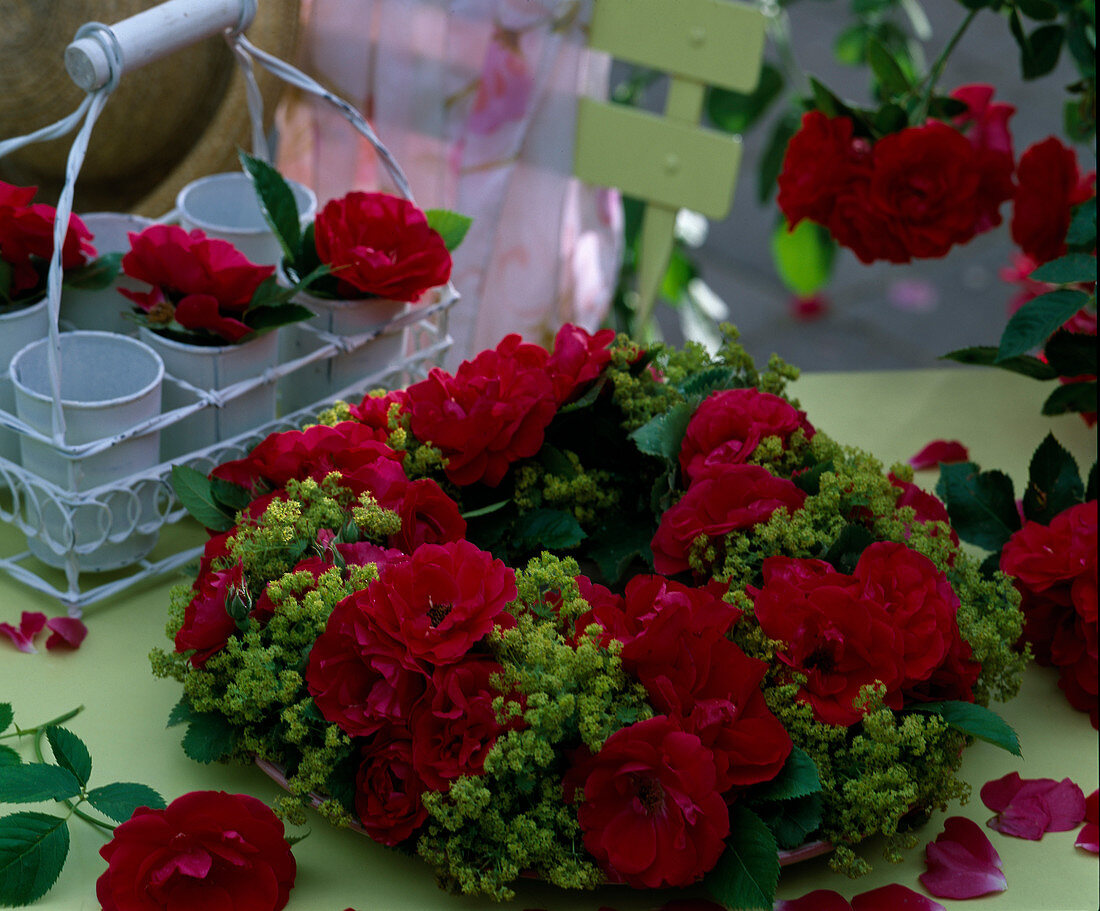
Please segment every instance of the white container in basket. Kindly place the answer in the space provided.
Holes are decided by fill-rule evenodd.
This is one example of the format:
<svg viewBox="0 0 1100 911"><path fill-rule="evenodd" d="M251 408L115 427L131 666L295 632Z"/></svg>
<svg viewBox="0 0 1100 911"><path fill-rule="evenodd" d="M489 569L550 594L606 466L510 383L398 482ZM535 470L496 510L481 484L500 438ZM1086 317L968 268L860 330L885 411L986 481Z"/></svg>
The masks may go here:
<svg viewBox="0 0 1100 911"><path fill-rule="evenodd" d="M3 371L0 381L0 408L10 413L15 413L15 392L8 369L15 355L27 345L46 336L49 328L49 316L45 296L40 301L30 306L0 314L0 367ZM18 433L0 426L0 457L18 463L20 454ZM0 486L5 486L1 475Z"/></svg>
<svg viewBox="0 0 1100 911"><path fill-rule="evenodd" d="M65 423L65 444L71 447L117 436L160 414L164 364L154 350L136 339L112 333L79 331L61 334L61 405ZM157 501L159 481L124 489L109 490L93 502L70 503L63 497L55 499L28 491L23 504L24 518L41 533L28 539L29 551L49 566L64 567L66 553L76 552L81 571L108 570L132 564L153 549L158 535ZM22 465L63 491L77 493L91 491L156 466L159 461L159 430L128 437L95 454L82 456L26 435L20 439ZM23 347L10 363L10 375L15 391L17 415L24 423L48 437L52 432L53 403L46 338Z"/></svg>

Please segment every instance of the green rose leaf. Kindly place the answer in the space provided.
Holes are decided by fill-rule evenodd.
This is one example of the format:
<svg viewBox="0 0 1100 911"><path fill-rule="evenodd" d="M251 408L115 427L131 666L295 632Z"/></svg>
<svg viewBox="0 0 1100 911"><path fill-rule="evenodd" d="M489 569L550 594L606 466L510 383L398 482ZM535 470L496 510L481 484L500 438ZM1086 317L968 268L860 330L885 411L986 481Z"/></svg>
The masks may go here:
<svg viewBox="0 0 1100 911"><path fill-rule="evenodd" d="M12 748L5 745L0 745L0 767L20 764L22 761L18 752Z"/></svg>
<svg viewBox="0 0 1100 911"><path fill-rule="evenodd" d="M10 296L14 273L13 266L5 260L0 259L0 302L6 303L10 302Z"/></svg>
<svg viewBox="0 0 1100 911"><path fill-rule="evenodd" d="M955 350L943 355L941 359L946 359L965 364L991 366L1040 380L1056 379L1058 373L1047 363L1030 355L1020 355L1004 360L997 360L998 348L991 346L977 346Z"/></svg>
<svg viewBox="0 0 1100 911"><path fill-rule="evenodd" d="M756 813L737 802L730 810L730 834L726 843L726 849L704 881L709 893L723 906L732 910L769 908L773 906L779 874L778 847L772 832Z"/></svg>
<svg viewBox="0 0 1100 911"><path fill-rule="evenodd" d="M121 782L106 785L89 791L87 797L89 803L97 810L109 818L121 823L130 819L136 809L143 806L155 809L165 809L166 803L160 794L150 787L139 783Z"/></svg>
<svg viewBox="0 0 1100 911"><path fill-rule="evenodd" d="M80 738L66 729L61 727L51 726L46 729L46 736L58 765L68 770L75 776L82 786L86 786L92 770L92 761L86 746Z"/></svg>
<svg viewBox="0 0 1100 911"><path fill-rule="evenodd" d="M463 519L467 519L482 517L496 512L507 506L513 501L506 499L475 509L461 513Z"/></svg>
<svg viewBox="0 0 1100 911"><path fill-rule="evenodd" d="M1059 376L1073 377L1085 375L1095 375L1097 371L1097 352L1095 335L1068 332L1064 330L1058 330L1047 342L1044 348L1044 354L1052 369Z"/></svg>
<svg viewBox="0 0 1100 911"><path fill-rule="evenodd" d="M63 767L42 763L22 763L18 765L0 766L0 803L31 803L48 800L62 800L80 794L81 784L73 773Z"/></svg>
<svg viewBox="0 0 1100 911"><path fill-rule="evenodd" d="M749 793L749 801L754 804L771 801L785 801L808 796L822 791L817 768L812 759L799 746L794 746L784 766L775 778L753 788Z"/></svg>
<svg viewBox="0 0 1100 911"><path fill-rule="evenodd" d="M812 794L804 797L769 804L754 808L774 835L779 846L786 849L794 848L804 844L809 836L821 827L823 802L820 794Z"/></svg>
<svg viewBox="0 0 1100 911"><path fill-rule="evenodd" d="M770 199L775 188L778 176L782 168L782 163L790 140L799 129L800 121L799 115L793 111L789 111L777 120L761 155L758 167L757 194L758 202L764 204Z"/></svg>
<svg viewBox="0 0 1100 911"><path fill-rule="evenodd" d="M641 559L652 565L652 556L650 545L654 531L652 524L632 517L618 516L594 530L588 549L588 556L595 561L605 579L614 582L621 578L635 559Z"/></svg>
<svg viewBox="0 0 1100 911"><path fill-rule="evenodd" d="M866 49L868 62L877 81L885 96L896 96L905 94L909 89L909 81L889 50L877 38L872 36L868 40Z"/></svg>
<svg viewBox="0 0 1100 911"><path fill-rule="evenodd" d="M1058 388L1048 397L1041 409L1043 415L1051 416L1067 413L1088 413L1097 411L1097 383L1093 381L1070 383Z"/></svg>
<svg viewBox="0 0 1100 911"><path fill-rule="evenodd" d="M1066 238L1067 245L1071 247L1088 248L1096 246L1096 198L1094 197L1088 201L1075 208L1072 215Z"/></svg>
<svg viewBox="0 0 1100 911"><path fill-rule="evenodd" d="M674 461L678 458L684 435L697 405L687 402L680 402L666 412L658 415L629 435L641 452Z"/></svg>
<svg viewBox="0 0 1100 911"><path fill-rule="evenodd" d="M278 239L287 261L297 263L302 247L300 216L293 193L282 175L269 164L242 151L238 155L242 165L253 181L262 213Z"/></svg>
<svg viewBox="0 0 1100 911"><path fill-rule="evenodd" d="M750 93L742 93L715 87L708 88L706 100L707 115L715 126L729 133L742 133L755 123L782 92L784 85L783 75L777 67L765 62L762 66L757 87Z"/></svg>
<svg viewBox="0 0 1100 911"><path fill-rule="evenodd" d="M110 286L119 273L123 254L119 252L104 254L82 266L65 271L63 280L65 285L72 288L84 290L103 290ZM122 307L122 298L119 296L119 303Z"/></svg>
<svg viewBox="0 0 1100 911"><path fill-rule="evenodd" d="M213 713L193 713L189 719L188 729L182 741L184 751L188 757L199 763L207 764L221 759L229 754L234 749L236 742L236 731L232 724L221 715Z"/></svg>
<svg viewBox="0 0 1100 911"><path fill-rule="evenodd" d="M786 286L794 293L801 296L811 295L828 283L832 275L836 246L827 229L804 218L793 230L789 230L786 221L782 220L773 233L771 248L779 276Z"/></svg>
<svg viewBox="0 0 1100 911"><path fill-rule="evenodd" d="M13 709L10 703L0 703L0 733L6 730L12 723L14 716Z"/></svg>
<svg viewBox="0 0 1100 911"><path fill-rule="evenodd" d="M1085 498L1085 502L1097 498L1097 463L1094 462L1089 472L1086 485Z"/></svg>
<svg viewBox="0 0 1100 911"><path fill-rule="evenodd" d="M1054 3L1049 0L1016 0L1015 6L1025 15L1034 20L1039 21L1049 21L1056 18L1058 10Z"/></svg>
<svg viewBox="0 0 1100 911"><path fill-rule="evenodd" d="M874 540L872 534L865 526L858 524L848 524L843 528L838 537L822 558L833 566L838 572L849 574L853 572L861 554Z"/></svg>
<svg viewBox="0 0 1100 911"><path fill-rule="evenodd" d="M859 66L865 63L867 53L866 49L870 28L865 24L859 24L851 27L840 33L834 42L833 49L834 58L841 63L852 66Z"/></svg>
<svg viewBox="0 0 1100 911"><path fill-rule="evenodd" d="M191 515L205 527L215 532L224 532L233 527L234 517L224 510L214 494L213 483L201 472L189 466L183 465L174 465L172 471L172 484L178 499Z"/></svg>
<svg viewBox="0 0 1100 911"><path fill-rule="evenodd" d="M1060 512L1083 501L1084 489L1077 464L1070 453L1049 432L1032 457L1029 468L1029 480L1023 498L1024 515L1029 519L1046 525Z"/></svg>
<svg viewBox="0 0 1100 911"><path fill-rule="evenodd" d="M998 350L997 361L1003 361L1039 347L1064 323L1078 312L1088 302L1088 296L1082 292L1068 289L1059 289L1037 297L1028 302L1011 317L1003 333Z"/></svg>
<svg viewBox="0 0 1100 911"><path fill-rule="evenodd" d="M228 509L235 512L243 510L249 506L253 499L251 492L239 484L220 478L210 479L213 498L224 510Z"/></svg>
<svg viewBox="0 0 1100 911"><path fill-rule="evenodd" d="M1079 253L1071 253L1046 263L1037 268L1028 276L1031 280L1053 284L1066 284L1095 281L1097 277L1097 262L1095 257L1087 254Z"/></svg>
<svg viewBox="0 0 1100 911"><path fill-rule="evenodd" d="M463 241L472 223L472 219L459 213L443 209L429 209L424 212L428 225L440 235L447 250L452 253Z"/></svg>
<svg viewBox="0 0 1100 911"><path fill-rule="evenodd" d="M993 744L1017 756L1021 755L1020 745L1015 731L999 716L989 709L975 703L956 701L947 701L936 703L916 703L908 707L912 711L940 715L949 726L963 733Z"/></svg>
<svg viewBox="0 0 1100 911"><path fill-rule="evenodd" d="M687 286L698 274L696 267L688 258L682 250L677 247L671 251L668 264L660 285L659 293L662 299L673 306L678 306L686 292Z"/></svg>
<svg viewBox="0 0 1100 911"><path fill-rule="evenodd" d="M523 546L553 550L577 547L586 536L580 525L572 514L563 510L540 508L523 515L517 520L514 532L517 540Z"/></svg>
<svg viewBox="0 0 1100 911"><path fill-rule="evenodd" d="M1001 471L981 472L976 463L966 463L941 464L939 481L936 490L939 497L945 502L952 525L960 538L988 550L999 551L1014 531L1021 526L1015 503L1013 484L1010 478Z"/></svg>
<svg viewBox="0 0 1100 911"><path fill-rule="evenodd" d="M812 496L819 494L821 477L826 473L835 471L835 465L832 459L814 465L808 470L792 478L792 482L800 489Z"/></svg>
<svg viewBox="0 0 1100 911"><path fill-rule="evenodd" d="M1060 25L1045 25L1032 32L1028 37L1026 47L1021 44L1021 65L1022 75L1025 80L1034 80L1049 73L1056 67L1065 37L1065 28Z"/></svg>
<svg viewBox="0 0 1100 911"><path fill-rule="evenodd" d="M42 813L27 811L0 818L0 906L18 906L30 904L45 894L55 883L63 867L69 848L69 834L65 819Z"/></svg>

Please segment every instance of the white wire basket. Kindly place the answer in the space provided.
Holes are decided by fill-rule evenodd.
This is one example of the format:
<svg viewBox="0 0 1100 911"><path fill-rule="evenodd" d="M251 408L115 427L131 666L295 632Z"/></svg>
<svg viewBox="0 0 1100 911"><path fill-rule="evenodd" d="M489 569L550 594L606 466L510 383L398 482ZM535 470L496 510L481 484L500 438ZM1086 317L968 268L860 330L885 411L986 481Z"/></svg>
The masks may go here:
<svg viewBox="0 0 1100 911"><path fill-rule="evenodd" d="M71 212L73 189L95 120L122 73L210 35L223 32L246 77L255 155L267 158L260 97L251 67L254 60L283 80L332 104L375 148L402 196L413 199L406 177L363 117L351 106L296 69L252 46L242 34L256 13L256 0L172 0L111 26L91 22L80 29L66 53L66 65L75 82L89 93L73 115L34 134L0 142L0 157L28 143L67 134L84 118L71 150L55 226L55 253L49 269L49 377L52 390L53 433L43 433L0 405L0 426L46 448L51 458L76 466L129 441L155 434L206 409L220 408L244 395L360 349L385 336L404 338L403 355L302 407L228 438L88 489L74 490L53 481L37 467L24 465L0 453L0 517L10 528L0 530L0 571L59 600L74 617L87 606L194 561L202 551L201 536L194 527L188 533L169 528L187 516L175 495L170 478L175 465L186 465L205 472L224 461L241 457L271 432L301 428L335 400L356 401L373 388L396 388L425 377L451 345L446 319L459 294L451 283L427 293L425 300L385 322L355 335L334 335L307 323L296 324L295 331L315 336L302 354L220 390L200 389L166 372L163 381L176 392L169 399L177 404L119 433L76 444L66 441L61 389L60 248Z"/></svg>

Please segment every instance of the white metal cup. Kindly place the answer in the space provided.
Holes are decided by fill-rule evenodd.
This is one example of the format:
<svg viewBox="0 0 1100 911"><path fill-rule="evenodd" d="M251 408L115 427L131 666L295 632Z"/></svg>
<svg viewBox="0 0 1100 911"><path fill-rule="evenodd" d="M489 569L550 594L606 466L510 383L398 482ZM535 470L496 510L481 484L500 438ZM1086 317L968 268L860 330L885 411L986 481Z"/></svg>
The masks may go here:
<svg viewBox="0 0 1100 911"><path fill-rule="evenodd" d="M186 230L200 229L208 236L229 241L252 262L261 265L277 265L284 256L280 244L264 218L251 179L243 172L230 172L207 176L188 183L177 196L176 204L180 225ZM287 181L295 199L302 225L313 221L317 204L316 195L308 187L293 181Z"/></svg>
<svg viewBox="0 0 1100 911"><path fill-rule="evenodd" d="M76 331L61 334L61 402L66 424L65 443L71 446L117 436L160 413L164 365L159 355L139 340L113 333ZM157 485L149 484L136 495L128 489L108 490L93 504L70 506L61 498L25 496L23 517L41 530L38 536L27 538L30 551L47 565L64 566L67 551L77 551L80 570L107 570L134 563L151 550L157 539L159 519L156 510ZM65 491L88 492L156 466L159 462L159 430L122 440L104 451L89 456L75 456L26 435L19 440L23 467ZM9 369L15 392L17 414L24 423L44 434L51 434L53 404L46 338L30 343L14 356Z"/></svg>

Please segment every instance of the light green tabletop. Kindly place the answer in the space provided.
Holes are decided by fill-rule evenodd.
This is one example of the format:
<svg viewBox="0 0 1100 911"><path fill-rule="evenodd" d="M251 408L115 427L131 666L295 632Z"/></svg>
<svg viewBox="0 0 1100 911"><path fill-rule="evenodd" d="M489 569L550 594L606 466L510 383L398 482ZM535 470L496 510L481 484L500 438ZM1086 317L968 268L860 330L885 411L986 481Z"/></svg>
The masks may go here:
<svg viewBox="0 0 1100 911"><path fill-rule="evenodd" d="M88 743L94 761L91 785L126 779L150 784L170 800L190 790L218 789L251 794L270 803L277 791L257 769L199 765L186 758L179 746L180 728L166 729L165 721L180 692L177 683L152 678L146 655L162 643L169 579L88 609L89 636L78 652L24 655L0 642L0 701L12 702L19 724L33 726L82 703L86 710L66 725ZM981 467L1008 470L1020 486L1030 455L1049 429L1075 454L1084 472L1096 457L1096 436L1075 416L1041 419L1038 409L1050 386L994 370L972 370L810 375L794 387L813 423L839 440L871 450L887 464L905 460L933 438L961 439ZM486 907L486 901L451 897L438 890L427 866L350 832L335 830L314 816L311 835L294 849L299 876L288 907L293 911L391 911L455 911ZM1097 736L1084 715L1068 708L1052 672L1032 667L1020 697L999 710L1021 735L1023 760L980 743L967 751L962 772L976 792L968 806L952 810L984 823L990 815L976 795L982 783L1014 770L1024 777L1072 778L1089 794L1098 784ZM1074 848L1075 832L1050 833L1039 842L1022 841L986 830L1004 862L1009 891L964 903L941 900L945 906L1003 911L1089 911L1098 907L1097 858ZM829 872L823 861L810 861L784 871L779 896L793 898L815 888L830 888L849 896L893 881L918 889L917 875L923 871L923 850L912 851L899 867L886 863L874 845L863 853L876 866L872 874L855 882ZM54 909L97 909L93 883L105 867L97 852L106 837L79 820L73 820L70 860L54 889L32 907ZM656 908L677 893L640 894L619 886L579 895L530 884L505 908L595 911L603 906L628 911ZM58 605L6 578L0 578L0 621L17 622L21 609L58 614ZM942 831L942 816L935 816L923 832L927 841ZM916 480L930 487L935 473L924 472ZM17 808L0 806L0 816Z"/></svg>

